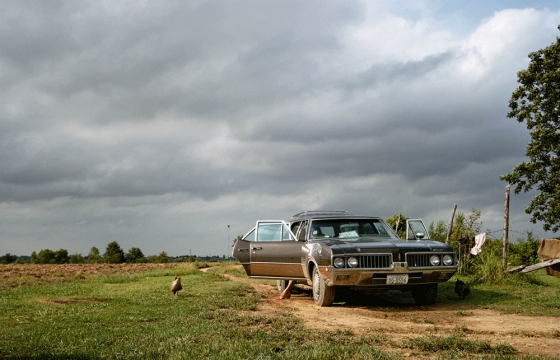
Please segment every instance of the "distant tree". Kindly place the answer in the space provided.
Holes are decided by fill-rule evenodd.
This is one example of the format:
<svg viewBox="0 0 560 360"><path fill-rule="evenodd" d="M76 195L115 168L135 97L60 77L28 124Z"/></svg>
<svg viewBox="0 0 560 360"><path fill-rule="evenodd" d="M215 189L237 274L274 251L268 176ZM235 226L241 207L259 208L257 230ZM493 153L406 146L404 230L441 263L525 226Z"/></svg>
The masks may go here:
<svg viewBox="0 0 560 360"><path fill-rule="evenodd" d="M81 254L74 254L69 257L69 263L76 264L80 264L85 263L85 261Z"/></svg>
<svg viewBox="0 0 560 360"><path fill-rule="evenodd" d="M147 257L147 262L152 263L159 263L160 261L160 260L159 256L155 255L151 255Z"/></svg>
<svg viewBox="0 0 560 360"><path fill-rule="evenodd" d="M518 81L521 85L512 94L509 104L511 111L506 115L520 122L526 122L527 127L530 131L531 140L528 144L526 154L530 161L518 164L510 174L500 175L500 179L516 186L514 190L516 195L522 191L526 192L535 187L539 193L532 199L525 212L532 215L531 222L543 221L543 230L557 232L560 228L560 77L560 38L556 37L556 42L545 48L529 54L530 62L528 68L517 73Z"/></svg>
<svg viewBox="0 0 560 360"><path fill-rule="evenodd" d="M6 255L0 257L0 264L9 264L16 261L17 257L17 256L9 254L11 253L6 253Z"/></svg>
<svg viewBox="0 0 560 360"><path fill-rule="evenodd" d="M442 242L445 242L447 234L447 226L443 220L439 220L434 226L434 224L433 220L429 227L428 231L431 239Z"/></svg>
<svg viewBox="0 0 560 360"><path fill-rule="evenodd" d="M56 263L55 252L49 249L42 249L37 256L36 263L41 264L54 264Z"/></svg>
<svg viewBox="0 0 560 360"><path fill-rule="evenodd" d="M480 233L482 226L482 222L478 222L481 216L481 212L473 207L468 215L460 211L457 213L454 220L453 229L451 236L450 243L458 252L459 248L460 239L465 238L469 238L471 239L475 236Z"/></svg>
<svg viewBox="0 0 560 360"><path fill-rule="evenodd" d="M402 239L406 238L406 222L409 218L400 213L395 213L394 215L386 219L387 222L391 227ZM398 221L398 229L396 230L395 231L397 224Z"/></svg>
<svg viewBox="0 0 560 360"><path fill-rule="evenodd" d="M25 261L22 257L18 257L15 262L17 264L22 264L26 263Z"/></svg>
<svg viewBox="0 0 560 360"><path fill-rule="evenodd" d="M131 247L128 251L125 256L125 258L127 263L136 263L143 262L143 261L145 257L143 253L140 248L136 247Z"/></svg>
<svg viewBox="0 0 560 360"><path fill-rule="evenodd" d="M64 249L60 249L55 252L54 253L54 257L55 263L60 264L68 263L69 261L68 251Z"/></svg>
<svg viewBox="0 0 560 360"><path fill-rule="evenodd" d="M36 261L38 260L38 256L36 252L34 250L31 255L30 262L30 263L34 264L39 262Z"/></svg>
<svg viewBox="0 0 560 360"><path fill-rule="evenodd" d="M162 251L159 255L159 262L162 263L169 263L170 259L166 252L164 251Z"/></svg>
<svg viewBox="0 0 560 360"><path fill-rule="evenodd" d="M87 262L90 263L100 263L102 262L102 258L101 258L99 249L96 247L92 247L89 252L88 256L87 257Z"/></svg>
<svg viewBox="0 0 560 360"><path fill-rule="evenodd" d="M124 263L125 261L125 256L124 252L120 246L115 240L107 245L106 251L103 256L104 261L108 263Z"/></svg>

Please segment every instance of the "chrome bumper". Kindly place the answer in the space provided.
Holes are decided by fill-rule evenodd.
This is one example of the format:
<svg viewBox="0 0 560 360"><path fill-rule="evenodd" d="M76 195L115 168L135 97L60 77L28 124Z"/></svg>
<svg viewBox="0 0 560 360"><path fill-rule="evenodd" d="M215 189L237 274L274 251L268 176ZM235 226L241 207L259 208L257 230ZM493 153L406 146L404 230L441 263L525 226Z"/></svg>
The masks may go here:
<svg viewBox="0 0 560 360"><path fill-rule="evenodd" d="M391 268L387 269L336 269L331 266L320 266L319 270L326 282L327 286L371 287L373 288L378 287L394 287L423 284L444 282L450 279L457 270L457 266L445 266L417 267L409 268L407 262L394 262ZM408 274L408 280L407 284L387 284L387 274Z"/></svg>

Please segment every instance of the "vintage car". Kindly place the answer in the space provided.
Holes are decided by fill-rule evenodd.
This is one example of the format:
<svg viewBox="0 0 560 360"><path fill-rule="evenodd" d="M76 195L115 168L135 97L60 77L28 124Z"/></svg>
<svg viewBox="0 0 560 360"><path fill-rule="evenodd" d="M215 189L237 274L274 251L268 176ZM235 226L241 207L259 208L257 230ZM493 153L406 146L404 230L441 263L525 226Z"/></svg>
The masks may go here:
<svg viewBox="0 0 560 360"><path fill-rule="evenodd" d="M450 245L428 239L428 233L422 220L407 220L405 239L401 239L381 217L355 216L345 211L307 211L294 215L289 221L275 220L261 220L241 239L235 242L232 255L241 262L249 278L277 279L280 292L289 279L312 286L314 302L321 307L333 305L337 289L364 290L373 292L392 290L410 291L416 303L423 305L434 303L437 295L438 283L448 281L457 270L457 257Z"/></svg>

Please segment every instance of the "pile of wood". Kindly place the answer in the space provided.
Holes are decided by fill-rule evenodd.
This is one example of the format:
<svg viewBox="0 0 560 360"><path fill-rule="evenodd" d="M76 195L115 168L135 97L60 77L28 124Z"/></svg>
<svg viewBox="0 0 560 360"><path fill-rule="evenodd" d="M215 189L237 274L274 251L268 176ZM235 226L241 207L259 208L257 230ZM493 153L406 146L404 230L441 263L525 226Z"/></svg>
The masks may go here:
<svg viewBox="0 0 560 360"><path fill-rule="evenodd" d="M540 239L539 246L537 254L541 262L537 264L529 266L525 266L523 265L509 270L509 272L513 272L518 271L522 274L537 270L546 267L547 274L560 278L560 239Z"/></svg>

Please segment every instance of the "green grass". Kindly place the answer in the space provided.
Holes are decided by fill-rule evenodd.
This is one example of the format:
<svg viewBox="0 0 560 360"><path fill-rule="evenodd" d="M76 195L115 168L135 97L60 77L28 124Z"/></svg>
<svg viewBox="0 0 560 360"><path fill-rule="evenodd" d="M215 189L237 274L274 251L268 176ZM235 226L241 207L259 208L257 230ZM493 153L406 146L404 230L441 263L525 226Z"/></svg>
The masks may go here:
<svg viewBox="0 0 560 360"><path fill-rule="evenodd" d="M407 339L398 344L399 347L411 348L426 352L441 352L446 353L448 352L468 354L488 354L511 355L515 354L516 352L510 345L504 344L498 344L494 346L485 341L470 340L457 336L439 336L429 335L427 336Z"/></svg>
<svg viewBox="0 0 560 360"><path fill-rule="evenodd" d="M455 304L458 311L469 309L490 309L505 313L512 313L531 316L549 316L560 317L560 279L546 275L545 269L523 275L515 274L506 276L500 283L479 284L471 283L469 276L460 276L459 278L468 284L473 294L464 300L458 298L454 291L456 276L448 282L439 285L438 303ZM466 316L467 313L458 315Z"/></svg>
<svg viewBox="0 0 560 360"><path fill-rule="evenodd" d="M93 277L75 276L71 281L23 286L0 290L0 358L21 359L259 359L400 359L405 352L421 353L433 358L450 359L474 358L503 359L517 358L514 349L508 344L492 344L463 338L468 329L458 329L453 335L440 337L431 335L394 341L381 332L358 336L349 331L324 331L310 330L290 311L274 315L262 315L255 311L261 297L251 287L240 282L229 281L223 273L244 276L244 271L226 264L211 264L207 272L198 271L199 267L208 267L204 264L181 264L174 268L159 269L143 273ZM464 300L459 300L453 291L454 281L440 285L439 303L451 303L457 306L457 316L471 316L474 308L489 308L509 313L560 316L559 298L560 280L537 273L524 279L510 278L501 284L471 286L474 295ZM182 276L183 290L176 297L170 293L169 286L176 273ZM431 324L427 318L411 318L410 322ZM523 359L542 359L538 357L527 357Z"/></svg>
<svg viewBox="0 0 560 360"><path fill-rule="evenodd" d="M308 332L294 315L287 314L271 317L254 313L260 298L250 286L230 281L212 271L203 273L190 266L175 268L144 273L87 279L80 279L70 282L14 288L0 291L0 357L16 359L121 359L196 359L200 358L221 359L249 358L254 359L329 359L334 358L373 359L397 359L392 353L381 350L362 338L355 338L351 332L332 331ZM182 276L183 289L177 297L169 292L170 281L176 273Z"/></svg>

